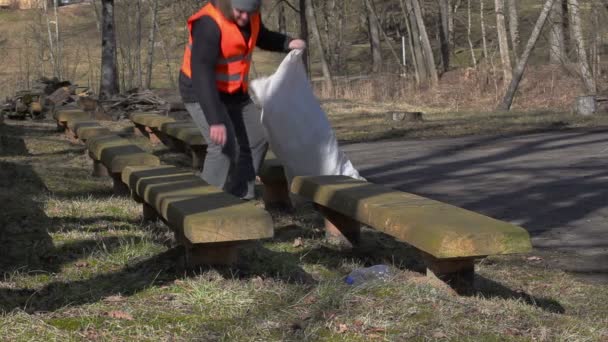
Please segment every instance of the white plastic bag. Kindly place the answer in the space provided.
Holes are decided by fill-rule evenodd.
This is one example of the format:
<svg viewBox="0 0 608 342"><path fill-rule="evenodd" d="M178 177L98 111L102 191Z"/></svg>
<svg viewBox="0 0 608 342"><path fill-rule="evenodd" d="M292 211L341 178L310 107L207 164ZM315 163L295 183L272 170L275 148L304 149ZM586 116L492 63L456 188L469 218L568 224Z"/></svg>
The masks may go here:
<svg viewBox="0 0 608 342"><path fill-rule="evenodd" d="M325 113L315 95L306 75L303 63L301 50L293 50L284 59L274 74L269 77L257 79L251 82L251 88L258 102L262 107L262 122L272 150L283 164L289 184L294 176L338 175L343 175L359 179L363 179L345 155L339 148L335 134Z"/></svg>

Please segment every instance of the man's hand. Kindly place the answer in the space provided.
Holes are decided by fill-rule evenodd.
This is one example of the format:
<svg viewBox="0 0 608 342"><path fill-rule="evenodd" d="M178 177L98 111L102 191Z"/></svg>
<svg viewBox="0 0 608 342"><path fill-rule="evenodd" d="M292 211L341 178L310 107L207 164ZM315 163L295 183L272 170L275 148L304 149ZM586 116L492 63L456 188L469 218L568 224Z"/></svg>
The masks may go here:
<svg viewBox="0 0 608 342"><path fill-rule="evenodd" d="M216 124L210 126L210 139L213 143L218 145L223 146L226 144L227 137L226 128L224 124Z"/></svg>
<svg viewBox="0 0 608 342"><path fill-rule="evenodd" d="M300 39L295 39L291 41L290 41L288 46L290 50L298 49L303 50L301 49L306 49L306 43L304 40Z"/></svg>

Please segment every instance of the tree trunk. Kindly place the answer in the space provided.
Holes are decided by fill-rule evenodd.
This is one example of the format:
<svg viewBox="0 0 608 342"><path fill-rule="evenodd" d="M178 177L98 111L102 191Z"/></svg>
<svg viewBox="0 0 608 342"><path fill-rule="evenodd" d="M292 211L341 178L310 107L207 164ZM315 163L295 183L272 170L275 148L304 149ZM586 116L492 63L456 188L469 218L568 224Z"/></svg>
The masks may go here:
<svg viewBox="0 0 608 342"><path fill-rule="evenodd" d="M307 11L307 0L300 0L299 3L300 25L300 38L307 42L307 46L310 46L308 30ZM310 47L306 49L302 55L302 58L305 69L310 78L310 70L308 60L309 62L309 53Z"/></svg>
<svg viewBox="0 0 608 342"><path fill-rule="evenodd" d="M487 64L488 55L487 44L487 38L484 14L485 8L484 10L485 4L485 0L480 0L480 21L482 40L482 49L483 57L486 61ZM472 45L470 35L470 25L471 27L470 20L470 8L469 10L468 18L469 24L468 36L469 38L469 44L472 50ZM469 1L469 8L470 6L470 0Z"/></svg>
<svg viewBox="0 0 608 342"><path fill-rule="evenodd" d="M316 17L314 6L312 0L306 0L306 17L311 29L313 39L316 45L318 46L319 56L322 68L322 72L326 82L331 83L332 77L329 66L326 56L324 47L319 30L317 22Z"/></svg>
<svg viewBox="0 0 608 342"><path fill-rule="evenodd" d="M63 72L62 49L60 36L59 29L59 19L57 11L57 2L53 1L54 6L55 26L56 49L57 72L58 73L57 77L61 80L63 77Z"/></svg>
<svg viewBox="0 0 608 342"><path fill-rule="evenodd" d="M410 51L411 56L412 64L414 68L414 74L417 85L421 83L421 77L420 66L419 64L421 60L418 56L418 50L419 50L415 44L415 37L417 37L413 32L413 28L414 24L410 20L408 13L409 10L406 7L404 0L400 0L400 3L404 19L406 26L408 37L408 44Z"/></svg>
<svg viewBox="0 0 608 342"><path fill-rule="evenodd" d="M449 19L451 11L449 1L447 0L439 0L440 17L439 18L441 23L440 27L439 34L441 49L442 60L443 72L447 72L449 70L450 60L450 34Z"/></svg>
<svg viewBox="0 0 608 342"><path fill-rule="evenodd" d="M570 20L572 39L575 43L576 47L578 66L587 94L596 94L596 84L591 72L587 55L584 38L581 25L580 10L578 0L568 0L568 8L570 15Z"/></svg>
<svg viewBox="0 0 608 342"><path fill-rule="evenodd" d="M141 51L142 51L141 47L142 39L142 13L141 0L136 0L136 13L137 17L136 30L136 50L135 54L136 62L135 60L137 71L137 87L140 88L143 86L143 79Z"/></svg>
<svg viewBox="0 0 608 342"><path fill-rule="evenodd" d="M423 20L421 8L418 0L410 0L412 5L414 15L416 22L420 35L420 41L424 55L424 59L428 73L428 78L433 86L438 83L438 77L433 54L429 39L427 33L426 27Z"/></svg>
<svg viewBox="0 0 608 342"><path fill-rule="evenodd" d="M507 0L507 4L509 16L509 31L511 40L511 44L514 57L515 64L517 64L519 59L520 44L519 21L518 11L517 4L518 0Z"/></svg>
<svg viewBox="0 0 608 342"><path fill-rule="evenodd" d="M500 110L510 110L513 100L515 94L522 78L530 55L538 39L555 0L547 0L544 5L531 34L524 51L514 71L512 80L508 87L501 103L498 108Z"/></svg>
<svg viewBox="0 0 608 342"><path fill-rule="evenodd" d="M550 63L555 64L560 64L566 62L566 55L565 46L563 24L564 26L563 19L564 14L561 1L555 1L552 8L550 20L551 24L549 41L550 47L549 51L550 55Z"/></svg>
<svg viewBox="0 0 608 342"><path fill-rule="evenodd" d="M417 66L417 70L419 75L419 80L421 83L425 83L429 81L429 74L425 60L423 50L421 45L420 36L420 31L419 31L415 14L413 8L412 0L402 0L405 4L406 9L404 10L408 18L409 26L411 33L411 40L413 48L414 54L414 62Z"/></svg>
<svg viewBox="0 0 608 342"><path fill-rule="evenodd" d="M509 52L507 33L505 22L505 15L504 0L495 0L496 25L497 29L497 36L498 40L502 66L504 76L503 77L504 84L508 84L511 80L512 76L512 70Z"/></svg>
<svg viewBox="0 0 608 342"><path fill-rule="evenodd" d="M477 66L477 61L474 48L471 37L471 0L467 0L467 38L471 54L473 66L475 69ZM483 16L481 21L482 25L482 37L485 37L485 31L483 21ZM481 4L481 13L483 13L483 0L479 3ZM485 38L484 41L484 58L488 56L485 56L486 51L485 46Z"/></svg>
<svg viewBox="0 0 608 342"><path fill-rule="evenodd" d="M147 71L146 86L146 90L151 88L153 69L154 58L155 42L156 25L158 9L158 0L153 0L151 21L149 39L148 44L149 51L148 49Z"/></svg>
<svg viewBox="0 0 608 342"><path fill-rule="evenodd" d="M101 78L99 93L99 99L108 99L119 92L117 62L117 51L114 20L114 0L102 0L102 45Z"/></svg>
<svg viewBox="0 0 608 342"><path fill-rule="evenodd" d="M280 1L277 6L278 6L278 24L279 32L283 34L286 34L287 28L286 21L285 6L282 0L280 0Z"/></svg>
<svg viewBox="0 0 608 342"><path fill-rule="evenodd" d="M381 70L383 58L382 59L379 25L378 21L376 17L374 8L371 0L364 0L366 11L371 52L372 56L372 70L375 74Z"/></svg>

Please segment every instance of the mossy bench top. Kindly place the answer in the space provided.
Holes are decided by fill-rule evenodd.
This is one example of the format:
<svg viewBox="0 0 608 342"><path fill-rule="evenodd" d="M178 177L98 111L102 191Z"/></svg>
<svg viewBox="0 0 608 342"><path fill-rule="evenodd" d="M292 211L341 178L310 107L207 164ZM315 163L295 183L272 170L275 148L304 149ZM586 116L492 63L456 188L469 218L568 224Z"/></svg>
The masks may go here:
<svg viewBox="0 0 608 342"><path fill-rule="evenodd" d="M202 146L207 144L203 136L198 127L181 127L174 130L176 134L170 135L174 138L190 146Z"/></svg>
<svg viewBox="0 0 608 342"><path fill-rule="evenodd" d="M491 255L529 252L531 248L529 234L523 228L464 209L426 198L343 176L327 176L305 177L299 176L292 180L291 191L320 205L329 208L394 237L398 240L409 244L439 259L480 257Z"/></svg>
<svg viewBox="0 0 608 342"><path fill-rule="evenodd" d="M76 132L77 135L80 140L85 141L85 142L94 137L112 135L112 132L108 129L104 127L98 126L92 126L90 127L79 127Z"/></svg>
<svg viewBox="0 0 608 342"><path fill-rule="evenodd" d="M95 159L100 160L102 151L107 148L121 146L134 145L130 141L117 135L114 134L110 135L93 137L87 141L87 148L89 152Z"/></svg>
<svg viewBox="0 0 608 342"><path fill-rule="evenodd" d="M57 111L54 115L54 119L59 122L67 122L70 120L78 119L83 120L87 120L91 119L91 115L81 110L76 109L72 109L70 110L61 110Z"/></svg>
<svg viewBox="0 0 608 342"><path fill-rule="evenodd" d="M155 129L159 129L163 123L174 122L175 120L174 118L154 113L133 113L130 117L131 121L137 124Z"/></svg>
<svg viewBox="0 0 608 342"><path fill-rule="evenodd" d="M113 135L107 136L99 136L91 138L87 142L89 153L93 159L98 160L104 165L113 173L121 173L126 166L151 166L160 165L160 161L158 157L146 152L126 139Z"/></svg>
<svg viewBox="0 0 608 342"><path fill-rule="evenodd" d="M197 128L196 124L190 121L174 121L176 122L171 122L162 124L160 128L160 131L170 136L174 136L180 129L185 128L190 128L195 129Z"/></svg>
<svg viewBox="0 0 608 342"><path fill-rule="evenodd" d="M70 119L67 122L67 127L73 131L77 133L79 128L86 127L101 127L101 126L98 121L94 120Z"/></svg>
<svg viewBox="0 0 608 342"><path fill-rule="evenodd" d="M273 237L273 221L267 212L250 202L246 202L219 189L206 183L192 172L172 166L158 166L156 167L126 167L121 176L123 181L134 193L151 206L167 221L172 228L182 232L185 237L192 243L209 243L251 240L269 238Z"/></svg>

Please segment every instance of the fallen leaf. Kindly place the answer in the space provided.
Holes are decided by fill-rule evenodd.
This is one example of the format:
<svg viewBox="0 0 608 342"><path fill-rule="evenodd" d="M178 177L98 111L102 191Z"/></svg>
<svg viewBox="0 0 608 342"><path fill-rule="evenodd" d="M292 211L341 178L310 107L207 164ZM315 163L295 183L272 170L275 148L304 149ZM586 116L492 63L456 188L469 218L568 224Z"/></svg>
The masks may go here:
<svg viewBox="0 0 608 342"><path fill-rule="evenodd" d="M161 299L165 301L171 301L175 300L176 296L172 294L168 294L161 296Z"/></svg>
<svg viewBox="0 0 608 342"><path fill-rule="evenodd" d="M363 326L364 323L362 321L358 320L357 319L354 323L355 326L359 327Z"/></svg>
<svg viewBox="0 0 608 342"><path fill-rule="evenodd" d="M445 333L441 332L434 332L432 336L435 338L445 338L448 336Z"/></svg>
<svg viewBox="0 0 608 342"><path fill-rule="evenodd" d="M87 340L97 340L101 337L99 332L96 330L92 328L88 328L85 332L85 336Z"/></svg>
<svg viewBox="0 0 608 342"><path fill-rule="evenodd" d="M367 329L366 328L366 332L377 333L385 332L385 329L380 327L371 327Z"/></svg>
<svg viewBox="0 0 608 342"><path fill-rule="evenodd" d="M531 257L527 257L526 260L531 261L542 261L543 259L543 258L536 256L529 256Z"/></svg>
<svg viewBox="0 0 608 342"><path fill-rule="evenodd" d="M308 305L313 304L316 302L317 302L318 298L314 295L309 295L304 298L303 302Z"/></svg>
<svg viewBox="0 0 608 342"><path fill-rule="evenodd" d="M109 296L103 299L104 302L113 303L122 302L126 300L125 298L120 295L112 295L114 296Z"/></svg>
<svg viewBox="0 0 608 342"><path fill-rule="evenodd" d="M89 267L90 266L89 263L82 261L80 261L75 263L75 266L79 268Z"/></svg>
<svg viewBox="0 0 608 342"><path fill-rule="evenodd" d="M293 245L294 248L301 247L303 246L303 241L301 237L299 237L295 239Z"/></svg>
<svg viewBox="0 0 608 342"><path fill-rule="evenodd" d="M133 316L128 313L123 311L111 311L106 313L106 316L113 318L127 320L133 320Z"/></svg>
<svg viewBox="0 0 608 342"><path fill-rule="evenodd" d="M339 334L346 333L344 332L348 331L348 328L346 324L339 324L338 327L337 331Z"/></svg>

